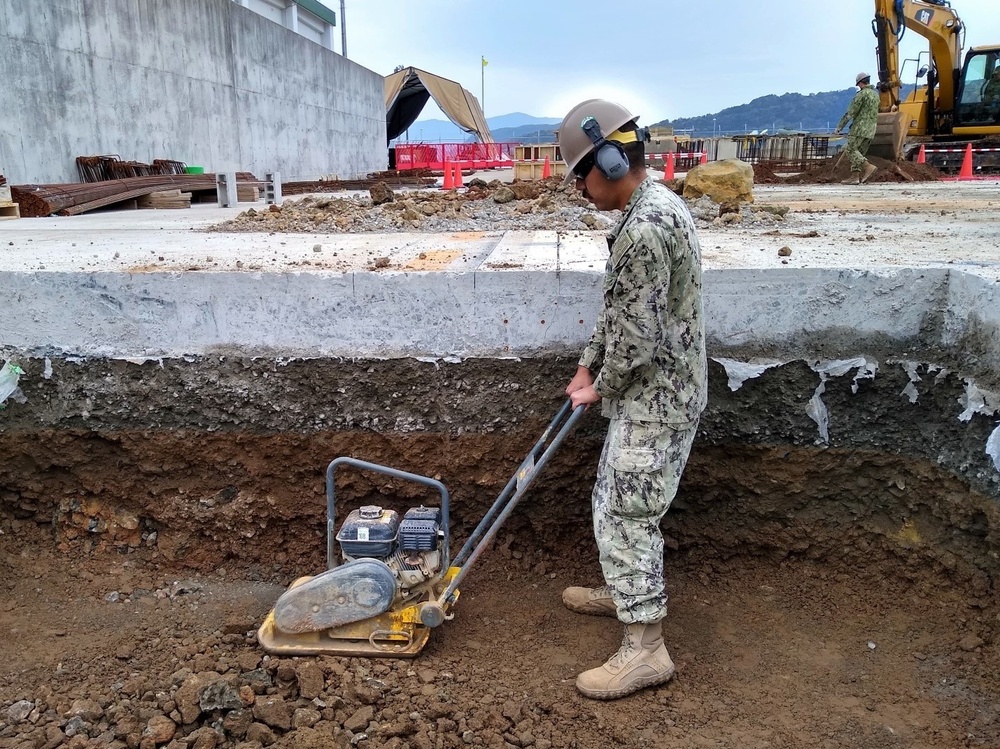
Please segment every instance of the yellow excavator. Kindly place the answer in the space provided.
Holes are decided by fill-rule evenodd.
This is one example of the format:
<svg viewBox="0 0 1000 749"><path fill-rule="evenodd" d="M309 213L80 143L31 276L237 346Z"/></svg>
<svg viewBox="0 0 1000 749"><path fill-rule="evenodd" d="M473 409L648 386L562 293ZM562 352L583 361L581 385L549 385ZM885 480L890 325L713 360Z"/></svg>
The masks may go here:
<svg viewBox="0 0 1000 749"><path fill-rule="evenodd" d="M968 143L1000 146L1000 44L972 47L962 59L966 28L949 0L875 0L875 16L872 26L877 42L880 107L879 124L870 153L895 160L914 158L921 143L929 145L925 150L927 162L945 171L956 171L962 162L962 151ZM902 101L899 45L908 30L928 40L930 56L929 64L918 66L915 89ZM976 154L976 170L982 172L994 172L1000 169L996 151ZM919 83L926 76L926 84Z"/></svg>

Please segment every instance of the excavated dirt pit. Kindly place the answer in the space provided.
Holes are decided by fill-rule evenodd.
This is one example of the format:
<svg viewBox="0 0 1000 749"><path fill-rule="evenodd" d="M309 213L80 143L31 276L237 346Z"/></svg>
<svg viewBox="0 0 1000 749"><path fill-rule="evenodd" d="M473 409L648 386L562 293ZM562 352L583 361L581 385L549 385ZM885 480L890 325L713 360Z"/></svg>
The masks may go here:
<svg viewBox="0 0 1000 749"><path fill-rule="evenodd" d="M577 672L600 663L618 647L621 631L615 621L572 614L559 603L563 586L600 582L587 505L605 421L588 413L467 580L454 619L435 631L417 659L268 658L255 641L255 629L292 578L322 570L325 556L323 474L330 459L345 454L442 479L453 495L453 536L460 543L499 492L561 402L559 391L572 358L431 365L411 361L227 362L207 361L55 363L57 378L41 377L45 361L25 361L27 406L9 402L0 443L0 630L6 634L0 677L0 747L465 747L955 747L1000 746L1000 675L996 670L998 537L995 472L981 449L996 421L979 415L962 424L953 417L964 383L952 374L927 381L916 405L898 396L909 380L901 367L885 367L873 381L830 378L824 397L831 414L830 445L821 444L804 407L817 383L814 371L794 361L730 391L722 367L712 362L710 403L678 498L664 522L671 607L664 631L679 672L670 683L609 704L584 700L572 686ZM337 488L345 507L371 502L405 509L423 500L419 488L347 470ZM83 402L87 413L68 413L64 404Z"/></svg>

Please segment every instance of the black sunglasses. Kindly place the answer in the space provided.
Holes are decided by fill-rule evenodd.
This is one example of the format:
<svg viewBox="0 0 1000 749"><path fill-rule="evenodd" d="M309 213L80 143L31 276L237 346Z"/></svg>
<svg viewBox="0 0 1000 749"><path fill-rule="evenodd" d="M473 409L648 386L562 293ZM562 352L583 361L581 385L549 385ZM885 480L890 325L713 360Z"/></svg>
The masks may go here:
<svg viewBox="0 0 1000 749"><path fill-rule="evenodd" d="M577 163L578 164L572 169L577 180L585 180L595 165L595 160L594 153L590 152Z"/></svg>

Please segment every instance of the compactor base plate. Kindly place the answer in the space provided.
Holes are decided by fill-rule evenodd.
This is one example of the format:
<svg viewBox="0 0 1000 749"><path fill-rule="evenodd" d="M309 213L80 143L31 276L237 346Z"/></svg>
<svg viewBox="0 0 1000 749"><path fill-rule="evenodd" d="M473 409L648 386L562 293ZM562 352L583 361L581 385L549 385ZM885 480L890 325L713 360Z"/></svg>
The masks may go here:
<svg viewBox="0 0 1000 749"><path fill-rule="evenodd" d="M332 655L366 657L412 658L418 655L428 641L431 629L420 621L420 602L413 602L388 611L380 615L332 628L295 634L282 631L275 624L274 608L270 611L257 633L258 642L266 652L277 655ZM443 578L434 584L439 594L459 570L453 566ZM312 580L311 575L294 580L290 589ZM458 600L459 593L456 589L453 603Z"/></svg>

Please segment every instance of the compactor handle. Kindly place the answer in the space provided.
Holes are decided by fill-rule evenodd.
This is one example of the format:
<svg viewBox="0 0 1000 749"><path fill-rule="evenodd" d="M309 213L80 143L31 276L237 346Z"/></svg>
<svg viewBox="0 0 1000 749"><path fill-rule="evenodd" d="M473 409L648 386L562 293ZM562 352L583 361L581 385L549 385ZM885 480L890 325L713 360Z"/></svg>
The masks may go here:
<svg viewBox="0 0 1000 749"><path fill-rule="evenodd" d="M586 409L585 404L573 408L571 399L567 399L561 407L486 514L457 555L455 563L460 569L437 601L443 607L447 605L465 576L484 550L490 543L538 474L562 443Z"/></svg>
<svg viewBox="0 0 1000 749"><path fill-rule="evenodd" d="M340 457L333 460L328 466L326 473L327 515L327 565L330 570L337 565L334 549L335 541L335 498L334 473L339 466L344 465L380 473L393 477L421 484L437 490L441 497L441 523L444 536L443 541L442 568L447 570L450 564L449 546L450 540L449 505L449 494L447 488L441 482L431 478L403 471L386 466L348 457Z"/></svg>

